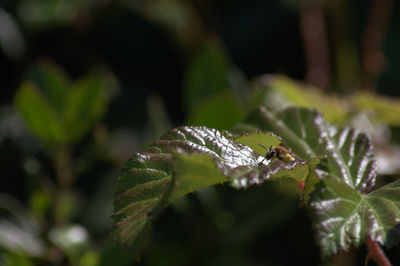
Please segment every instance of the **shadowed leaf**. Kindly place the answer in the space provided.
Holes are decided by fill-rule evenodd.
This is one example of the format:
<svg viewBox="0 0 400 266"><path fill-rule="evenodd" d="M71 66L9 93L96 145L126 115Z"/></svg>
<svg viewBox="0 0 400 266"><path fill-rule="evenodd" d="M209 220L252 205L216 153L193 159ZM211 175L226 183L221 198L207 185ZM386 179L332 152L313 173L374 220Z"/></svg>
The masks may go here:
<svg viewBox="0 0 400 266"><path fill-rule="evenodd" d="M63 117L68 130L70 141L75 142L88 132L93 126L103 115L107 107L108 99L104 86L104 80L98 77L91 77L80 80L72 85L68 93L63 114Z"/></svg>
<svg viewBox="0 0 400 266"><path fill-rule="evenodd" d="M43 95L32 82L26 82L22 84L17 93L14 100L14 104L25 120L29 127L35 135L45 142L51 144L56 144L65 143L67 140L67 133L61 118L56 109L47 102Z"/></svg>

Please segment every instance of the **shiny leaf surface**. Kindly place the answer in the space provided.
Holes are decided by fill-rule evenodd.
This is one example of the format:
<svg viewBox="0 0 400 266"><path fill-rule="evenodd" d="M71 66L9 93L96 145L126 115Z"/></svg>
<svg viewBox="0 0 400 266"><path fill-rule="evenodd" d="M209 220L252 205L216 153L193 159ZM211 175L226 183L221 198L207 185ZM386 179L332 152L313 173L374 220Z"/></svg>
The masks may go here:
<svg viewBox="0 0 400 266"><path fill-rule="evenodd" d="M326 165L324 170L328 172L336 178L345 182L350 186L362 192L367 192L373 187L376 175L376 163L373 159L373 150L371 142L368 136L353 129L347 128L338 128L326 122L318 111L301 108L289 108L277 113L267 111L265 107L260 107L242 124L235 129L240 132L247 132L253 128L258 128L264 131L271 131L283 138L288 145L298 155L302 158L308 161L318 156L327 156Z"/></svg>
<svg viewBox="0 0 400 266"><path fill-rule="evenodd" d="M304 180L308 173L308 166L305 161L296 160L289 163L285 163L279 160L266 160L261 164L264 157L256 152L248 146L234 141L217 130L204 127L180 127L170 131L149 146L145 152L135 154L126 163L119 178L114 206L114 239L133 248L137 252L153 220L162 208L166 207L169 203L182 196L203 187L230 181L237 187L244 187L255 184L260 184L266 180L281 177L289 177L300 180ZM278 137L265 134L260 134L260 143L270 145L279 141ZM246 138L254 140L254 135L241 136L241 142L247 142Z"/></svg>
<svg viewBox="0 0 400 266"><path fill-rule="evenodd" d="M347 250L352 246L357 246L364 242L367 237L382 244L394 244L400 235L398 226L400 222L400 180L395 181L368 194L362 194L352 188L343 182L340 182L332 178L327 178L318 184L315 192L311 194L310 206L313 213L317 241L321 248L323 256L329 256L334 254L341 250Z"/></svg>

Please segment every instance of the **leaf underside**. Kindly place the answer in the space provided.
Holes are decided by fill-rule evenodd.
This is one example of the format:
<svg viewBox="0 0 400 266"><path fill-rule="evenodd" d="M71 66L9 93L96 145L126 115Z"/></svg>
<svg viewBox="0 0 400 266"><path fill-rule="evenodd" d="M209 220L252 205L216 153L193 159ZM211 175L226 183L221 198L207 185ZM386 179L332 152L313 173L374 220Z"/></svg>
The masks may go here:
<svg viewBox="0 0 400 266"><path fill-rule="evenodd" d="M231 181L235 187L245 187L255 184L260 184L266 180L281 177L287 177L304 180L308 172L308 166L305 161L297 160L290 163L284 163L278 160L265 161L261 164L263 157L248 146L234 141L217 130L204 127L180 127L170 131L156 141L143 152L134 154L126 163L119 178L114 205L114 238L121 243L129 246L140 247L146 232L157 213L175 199L200 188L220 183ZM270 146L281 141L276 136L266 135L260 135L260 142ZM242 136L242 140L246 143L246 136ZM246 135L250 138L255 137Z"/></svg>
<svg viewBox="0 0 400 266"><path fill-rule="evenodd" d="M264 106L257 110L243 123L235 128L236 133L243 133L255 128L276 133L300 156L307 161L318 156L324 156L324 158L307 180L304 195L312 212L313 223L321 250L323 256L329 256L353 246L359 246L367 237L386 245L396 243L399 237L400 210L399 205L400 193L398 181L368 194L374 185L376 177L376 163L373 159L373 147L368 136L350 128L338 128L327 123L317 111L299 108L289 108L276 113L267 111Z"/></svg>
<svg viewBox="0 0 400 266"><path fill-rule="evenodd" d="M222 132L204 127L181 127L170 131L150 146L142 153L136 153L125 165L119 178L114 209L114 238L124 244L140 247L145 233L160 210L176 199L200 188L229 181L233 187L240 188L261 184L267 180L290 177L300 182L305 182L304 198L314 217L313 223L323 256L327 256L360 244L368 237L383 244L395 243L399 234L400 209L399 202L400 195L399 182L388 185L368 194L375 182L376 172L376 164L373 158L373 150L370 139L364 134L349 128L338 128L327 123L318 111L299 108L291 108L275 113L267 111L265 107L261 107L231 131ZM285 145L295 160L288 163L277 159L263 160L266 152L259 144L268 147L275 145Z"/></svg>

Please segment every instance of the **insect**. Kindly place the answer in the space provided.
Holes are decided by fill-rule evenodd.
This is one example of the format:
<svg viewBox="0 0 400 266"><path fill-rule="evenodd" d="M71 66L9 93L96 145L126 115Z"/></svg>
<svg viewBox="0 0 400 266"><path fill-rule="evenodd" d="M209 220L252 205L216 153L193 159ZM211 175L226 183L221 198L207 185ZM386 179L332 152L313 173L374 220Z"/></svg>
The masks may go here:
<svg viewBox="0 0 400 266"><path fill-rule="evenodd" d="M264 158L260 163L260 164L265 160L270 160L276 158L284 162L289 162L297 160L295 158L295 157L290 154L288 150L283 147L278 145L272 146L268 149L264 146L260 144L258 145L262 147L267 151Z"/></svg>

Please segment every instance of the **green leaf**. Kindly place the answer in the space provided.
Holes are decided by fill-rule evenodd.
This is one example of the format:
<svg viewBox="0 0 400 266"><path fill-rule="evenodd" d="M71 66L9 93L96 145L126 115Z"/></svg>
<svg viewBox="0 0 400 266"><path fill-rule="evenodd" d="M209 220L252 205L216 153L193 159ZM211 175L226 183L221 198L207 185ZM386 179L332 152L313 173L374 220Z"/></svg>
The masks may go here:
<svg viewBox="0 0 400 266"><path fill-rule="evenodd" d="M88 77L73 84L69 91L63 114L64 119L68 132L69 137L72 142L75 142L87 133L99 119L103 116L107 106L108 98L104 87L104 83L102 79L97 77Z"/></svg>
<svg viewBox="0 0 400 266"><path fill-rule="evenodd" d="M32 266L34 265L28 256L22 253L17 252L7 251L8 252L4 252L0 253L0 256L2 260L3 265L12 266Z"/></svg>
<svg viewBox="0 0 400 266"><path fill-rule="evenodd" d="M363 193L369 191L375 182L376 170L370 139L366 135L349 128L338 128L327 123L318 111L301 108L291 108L275 113L267 111L265 107L261 107L249 116L245 122L239 125L231 132L221 133L217 130L204 127L183 127L172 130L155 142L143 153L137 153L126 163L118 182L114 218L114 237L122 243L139 248L152 221L161 210L174 200L199 188L229 181L234 187L243 188L262 183L268 180L289 178L301 183L306 182L304 194L306 203L315 204L315 194L319 193L321 186L329 190L331 184L342 184L347 187L339 191L355 199L366 197ZM265 150L259 144L266 146L282 145L288 148L288 153L293 160L287 161L277 159L265 160ZM332 254L345 247L333 248L332 241L336 243L343 241L336 235L321 235L321 245ZM345 217L346 213L340 213L336 216ZM317 220L316 226L320 226Z"/></svg>
<svg viewBox="0 0 400 266"><path fill-rule="evenodd" d="M357 246L364 242L367 237L382 244L394 244L398 239L400 235L399 229L400 219L400 180L395 181L368 194L362 194L351 187L344 183L328 177L319 183L315 192L311 194L310 206L314 216L314 225L317 241L321 248L323 257L329 256L334 254L341 250L347 250L352 246Z"/></svg>
<svg viewBox="0 0 400 266"><path fill-rule="evenodd" d="M74 144L82 138L104 114L109 100L109 96L106 92L105 87L106 79L102 77L91 76L69 85L68 77L58 68L48 63L39 66L31 71L29 76L33 79L34 83L30 81L22 84L17 93L15 99L15 105L20 112L35 135L47 144L56 145Z"/></svg>
<svg viewBox="0 0 400 266"><path fill-rule="evenodd" d="M45 97L48 103L56 109L58 113L61 113L63 110L67 96L69 84L69 79L67 75L56 65L46 61L47 62L42 62L28 73L28 76L30 80L34 81L37 86L41 91Z"/></svg>
<svg viewBox="0 0 400 266"><path fill-rule="evenodd" d="M258 153L261 154L265 154L265 149L259 145L263 145L264 147L268 147L278 145L282 145L283 141L280 137L270 132L257 131L246 134L232 139L236 142L241 143L248 146Z"/></svg>
<svg viewBox="0 0 400 266"><path fill-rule="evenodd" d="M187 70L184 87L185 97L185 102L189 110L196 110L198 104L209 97L210 95L224 91L229 88L228 74L229 66L228 61L221 47L216 43L210 43L212 42L206 44L199 54L197 54L189 65Z"/></svg>
<svg viewBox="0 0 400 266"><path fill-rule="evenodd" d="M297 179L305 179L304 167L308 172L308 167L304 161L296 160L287 164L277 160L267 161L263 164L259 163L264 157L245 145L233 141L217 130L204 127L181 127L170 131L149 146L145 152L135 154L126 163L119 178L114 205L114 230L113 235L116 240L123 244L132 246L136 255L139 250L152 221L162 208L166 207L172 201L186 194L201 188L220 183L231 181L235 187L246 187L250 184L259 184L269 179L280 177L291 177ZM263 138L271 139L268 134ZM260 143L266 143L263 139Z"/></svg>
<svg viewBox="0 0 400 266"><path fill-rule="evenodd" d="M62 144L67 142L67 136L65 128L61 118L54 107L50 105L32 82L26 82L22 84L17 93L14 100L14 104L19 111L31 130L32 130L34 134L45 142L51 144Z"/></svg>
<svg viewBox="0 0 400 266"><path fill-rule="evenodd" d="M350 116L350 102L346 99L334 94L329 95L322 93L320 89L305 83L295 81L287 77L279 75L272 75L260 78L255 81L255 86L258 91L255 95L255 101L259 104L264 104L276 111L282 110L292 106L315 108L323 113L326 120L335 124L344 124Z"/></svg>
<svg viewBox="0 0 400 266"><path fill-rule="evenodd" d="M303 202L307 203L310 199L310 195L315 189L316 184L318 184L324 176L321 172L318 174L315 172L319 170L318 167L319 165L324 158L322 157L317 157L309 163L310 172L306 179L304 186L303 195Z"/></svg>
<svg viewBox="0 0 400 266"><path fill-rule="evenodd" d="M189 116L188 120L188 124L196 126L205 126L214 128L219 129L223 129L230 128L245 118L245 114L243 108L239 104L238 100L228 91L221 92L223 93L214 94L203 101L196 106L198 107L194 109Z"/></svg>
<svg viewBox="0 0 400 266"><path fill-rule="evenodd" d="M253 104L258 105L264 104L276 112L292 106L315 108L322 112L326 120L332 123L342 125L349 121L353 117L355 111L362 112L366 112L371 115L374 121L379 122L384 122L390 125L396 126L400 126L400 118L397 114L400 112L400 100L397 98L388 98L377 94L361 92L354 93L351 97L347 96L341 96L337 94L328 94L324 93L319 89L308 84L296 81L284 76L278 75L269 75L257 79L254 83L255 91L253 98Z"/></svg>
<svg viewBox="0 0 400 266"><path fill-rule="evenodd" d="M207 154L193 154L189 155L185 154L176 154L174 160L175 179L176 181L174 190L170 200L172 202L188 193L196 190L202 188L212 185L229 181L229 178L225 176L215 167L214 160L214 156Z"/></svg>
<svg viewBox="0 0 400 266"><path fill-rule="evenodd" d="M326 165L324 170L328 172L336 178L345 182L350 186L362 192L366 192L372 188L374 184L376 175L376 163L373 159L373 150L371 142L368 136L353 129L347 128L339 128L329 124L325 121L320 113L314 110L299 108L289 108L279 112L275 113L267 111L265 107L261 107L250 115L248 119L236 128L236 132L247 132L252 129L257 128L264 131L270 131L278 134L297 155L307 161L319 156L326 156Z"/></svg>
<svg viewBox="0 0 400 266"><path fill-rule="evenodd" d="M352 100L356 108L363 110L367 110L369 112L373 114L373 119L380 122L384 122L390 125L396 126L400 126L400 116L398 115L400 112L400 101L398 98L394 99L395 98L389 98L370 93L357 93L353 95Z"/></svg>

